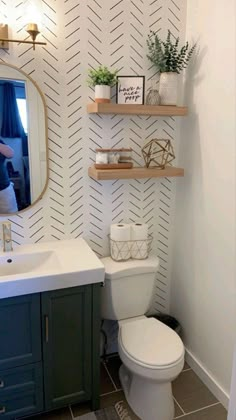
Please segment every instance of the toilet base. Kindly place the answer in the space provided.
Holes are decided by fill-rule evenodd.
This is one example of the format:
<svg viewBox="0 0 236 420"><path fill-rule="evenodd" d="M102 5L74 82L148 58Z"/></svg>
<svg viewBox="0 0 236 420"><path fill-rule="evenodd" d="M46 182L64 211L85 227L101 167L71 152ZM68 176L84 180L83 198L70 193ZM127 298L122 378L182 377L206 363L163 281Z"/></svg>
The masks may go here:
<svg viewBox="0 0 236 420"><path fill-rule="evenodd" d="M119 374L120 380L127 400L134 413L143 420L173 420L174 416L174 405L171 382L163 383L158 383L154 381L148 380L132 373L123 365L120 367Z"/></svg>

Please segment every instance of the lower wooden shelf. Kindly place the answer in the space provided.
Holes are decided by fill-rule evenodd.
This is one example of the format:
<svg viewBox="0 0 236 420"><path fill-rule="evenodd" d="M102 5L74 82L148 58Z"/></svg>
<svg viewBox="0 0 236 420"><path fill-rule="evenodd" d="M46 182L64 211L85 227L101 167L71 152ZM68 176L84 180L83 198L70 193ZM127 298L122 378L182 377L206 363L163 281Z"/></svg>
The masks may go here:
<svg viewBox="0 0 236 420"><path fill-rule="evenodd" d="M152 168L141 167L137 167L130 169L96 169L94 165L88 168L88 173L90 177L96 180L104 180L127 179L134 179L149 178L172 177L184 177L184 168L178 168L169 166L164 169Z"/></svg>
<svg viewBox="0 0 236 420"><path fill-rule="evenodd" d="M130 115L165 116L183 116L187 115L188 111L187 107L169 106L164 105L160 106L146 105L126 104L104 103L91 103L87 105L87 112L91 114L95 113L104 114L111 114Z"/></svg>

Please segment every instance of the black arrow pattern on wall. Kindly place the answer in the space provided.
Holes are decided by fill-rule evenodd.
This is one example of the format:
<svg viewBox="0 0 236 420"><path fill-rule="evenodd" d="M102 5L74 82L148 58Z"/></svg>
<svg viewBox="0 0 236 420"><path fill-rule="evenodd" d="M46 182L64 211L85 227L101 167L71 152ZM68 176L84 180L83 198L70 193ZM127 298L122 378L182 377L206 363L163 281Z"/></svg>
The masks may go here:
<svg viewBox="0 0 236 420"><path fill-rule="evenodd" d="M0 50L0 60L16 65L34 78L45 95L48 113L49 160L50 176L48 189L42 200L35 206L20 215L9 217L13 224L13 238L15 245L26 243L83 236L87 239L90 245L100 257L109 253L107 236L110 223L141 220L149 224L154 239L153 250L160 259L160 270L158 274L153 306L156 311L168 310L169 304L170 270L175 182L169 179L153 180L154 179L101 182L90 179L87 174L87 167L95 161L95 147L116 147L129 146L133 148L134 159L137 165L143 165L141 147L153 137L169 138L176 142L177 130L175 119L170 117L160 118L141 116L120 116L86 115L86 103L93 100L94 92L86 83L88 69L103 64L119 69L121 74L145 75L147 87L154 76L159 83L156 71L147 60L145 51L147 35L150 29L158 31L165 36L168 28L174 36L184 36L186 0L41 0L44 11L42 37L48 44L44 47L37 47L34 53L31 46L12 44L9 51ZM0 6L6 16L15 16L15 23L11 29L11 35L23 39L27 37L24 27L24 14L23 5L20 0L12 0L10 6L0 0Z"/></svg>

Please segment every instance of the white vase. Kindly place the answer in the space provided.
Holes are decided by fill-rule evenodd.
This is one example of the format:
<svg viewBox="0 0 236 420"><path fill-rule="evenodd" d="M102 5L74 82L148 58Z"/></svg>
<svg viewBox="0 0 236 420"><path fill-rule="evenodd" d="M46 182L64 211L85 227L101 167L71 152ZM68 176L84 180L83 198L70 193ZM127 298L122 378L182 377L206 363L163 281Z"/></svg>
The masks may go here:
<svg viewBox="0 0 236 420"><path fill-rule="evenodd" d="M160 86L159 91L161 99L161 104L164 105L176 105L177 103L178 83L178 74L175 72L163 72L165 73L161 73L160 80Z"/></svg>
<svg viewBox="0 0 236 420"><path fill-rule="evenodd" d="M95 102L98 103L108 103L110 102L111 92L111 87L107 85L96 85L95 88Z"/></svg>

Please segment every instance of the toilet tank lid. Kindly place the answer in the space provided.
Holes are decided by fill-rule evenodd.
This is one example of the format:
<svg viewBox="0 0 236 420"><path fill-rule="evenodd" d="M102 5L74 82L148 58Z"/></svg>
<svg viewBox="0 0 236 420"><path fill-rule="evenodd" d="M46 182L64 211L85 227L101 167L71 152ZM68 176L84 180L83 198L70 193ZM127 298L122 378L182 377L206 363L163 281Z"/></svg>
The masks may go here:
<svg viewBox="0 0 236 420"><path fill-rule="evenodd" d="M122 262L118 262L114 261L111 257L106 257L101 260L105 267L105 277L108 279L112 279L119 278L122 276L130 276L138 274L153 273L157 272L159 265L159 261L158 257L153 256L143 260L137 260L131 259L127 261Z"/></svg>

